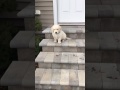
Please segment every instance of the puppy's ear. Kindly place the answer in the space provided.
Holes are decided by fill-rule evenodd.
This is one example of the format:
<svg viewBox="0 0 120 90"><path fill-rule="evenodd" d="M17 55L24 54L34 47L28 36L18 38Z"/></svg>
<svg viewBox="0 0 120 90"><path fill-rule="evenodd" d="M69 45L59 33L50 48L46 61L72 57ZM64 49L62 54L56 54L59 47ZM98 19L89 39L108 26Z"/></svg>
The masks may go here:
<svg viewBox="0 0 120 90"><path fill-rule="evenodd" d="M59 24L59 30L62 30L62 28Z"/></svg>
<svg viewBox="0 0 120 90"><path fill-rule="evenodd" d="M54 24L51 28L52 33L53 32L53 28Z"/></svg>

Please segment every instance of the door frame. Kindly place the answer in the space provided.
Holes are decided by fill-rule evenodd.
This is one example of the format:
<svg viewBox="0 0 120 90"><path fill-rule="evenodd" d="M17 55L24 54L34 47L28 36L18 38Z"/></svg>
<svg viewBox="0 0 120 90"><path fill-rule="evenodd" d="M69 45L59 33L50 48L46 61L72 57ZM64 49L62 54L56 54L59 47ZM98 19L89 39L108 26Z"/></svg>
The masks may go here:
<svg viewBox="0 0 120 90"><path fill-rule="evenodd" d="M58 24L58 0L53 0L53 12L54 20L54 24Z"/></svg>
<svg viewBox="0 0 120 90"><path fill-rule="evenodd" d="M58 0L53 0L53 14L54 20L54 24L58 24ZM85 25L85 22L77 22L79 23L70 22L66 23L62 22L64 23L60 23L60 25Z"/></svg>

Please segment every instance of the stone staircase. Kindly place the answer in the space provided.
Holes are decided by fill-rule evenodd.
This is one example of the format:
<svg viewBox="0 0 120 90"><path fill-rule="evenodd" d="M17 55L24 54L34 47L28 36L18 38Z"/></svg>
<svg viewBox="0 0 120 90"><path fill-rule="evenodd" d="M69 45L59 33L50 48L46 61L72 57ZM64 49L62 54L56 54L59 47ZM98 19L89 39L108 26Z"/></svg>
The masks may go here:
<svg viewBox="0 0 120 90"><path fill-rule="evenodd" d="M82 26L77 28L73 27L74 28L66 27L64 28L64 32L68 35L66 36L73 39L77 39L77 38L81 39L85 39L85 33L84 26L83 28ZM50 28L47 28L41 33L45 34L45 38L48 39L53 39ZM64 27L63 25L62 27Z"/></svg>
<svg viewBox="0 0 120 90"><path fill-rule="evenodd" d="M41 68L45 68L60 69L76 69L76 70L78 69L85 70L85 57L84 53L80 53L70 52L72 53L66 52L40 52L40 53L36 59L35 61L38 63L38 67Z"/></svg>
<svg viewBox="0 0 120 90"><path fill-rule="evenodd" d="M19 18L23 20L24 18L24 23L22 23L22 26L25 27L25 30L20 30L10 42L10 48L17 49L17 54L18 58L16 62L16 60L13 60L4 74L1 78L0 81L0 86L7 86L8 88L8 90L34 90L35 88L35 78L34 80L35 72L35 61L34 63L35 57L35 39L34 22L35 13L34 10L34 2L31 2L34 0L17 0L18 8L16 8L21 10L16 12L14 12L6 15L8 16L12 19L9 20L14 20L11 18L17 19ZM16 21L15 25L21 27L21 23L20 23ZM1 15L4 16L4 14Z"/></svg>
<svg viewBox="0 0 120 90"><path fill-rule="evenodd" d="M51 34L50 28L45 29L43 32L45 35L45 39L42 40L39 44L40 47L42 47L42 52L39 53L35 60L35 61L38 65L35 72L35 89L38 90L48 89L63 90L85 90L85 27L78 27L74 28L63 28L63 31L66 32L67 36L71 38L70 40L67 40L61 43L62 44L54 43Z"/></svg>

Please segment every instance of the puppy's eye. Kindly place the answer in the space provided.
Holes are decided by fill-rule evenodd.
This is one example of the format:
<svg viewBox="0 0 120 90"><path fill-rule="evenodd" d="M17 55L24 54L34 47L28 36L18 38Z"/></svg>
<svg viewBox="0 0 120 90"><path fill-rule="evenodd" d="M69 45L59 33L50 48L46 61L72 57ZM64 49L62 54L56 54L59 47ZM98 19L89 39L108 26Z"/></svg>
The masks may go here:
<svg viewBox="0 0 120 90"><path fill-rule="evenodd" d="M57 30L58 30L58 29L57 28Z"/></svg>

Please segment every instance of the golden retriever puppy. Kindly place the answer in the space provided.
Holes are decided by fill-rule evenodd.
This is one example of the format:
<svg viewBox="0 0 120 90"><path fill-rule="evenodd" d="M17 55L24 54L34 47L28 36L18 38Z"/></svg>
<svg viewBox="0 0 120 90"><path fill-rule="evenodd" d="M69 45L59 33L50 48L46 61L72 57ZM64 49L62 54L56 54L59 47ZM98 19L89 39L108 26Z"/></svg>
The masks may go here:
<svg viewBox="0 0 120 90"><path fill-rule="evenodd" d="M62 43L60 42L63 41L67 39L69 39L71 38L67 38L66 34L62 31L62 29L60 25L53 25L51 28L52 33L54 40L54 42Z"/></svg>

